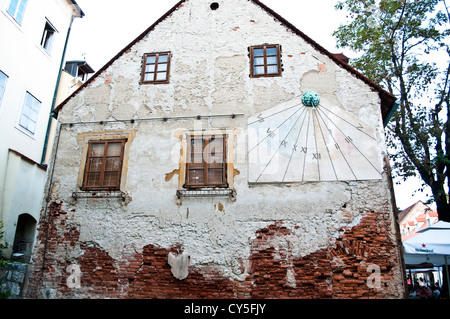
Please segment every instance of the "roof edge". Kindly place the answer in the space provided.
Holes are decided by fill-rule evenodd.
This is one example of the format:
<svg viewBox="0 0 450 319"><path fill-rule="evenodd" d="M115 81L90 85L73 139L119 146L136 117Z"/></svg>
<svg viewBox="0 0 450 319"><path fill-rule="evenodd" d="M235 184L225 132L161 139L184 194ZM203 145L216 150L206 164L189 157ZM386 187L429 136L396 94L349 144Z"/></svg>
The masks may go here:
<svg viewBox="0 0 450 319"><path fill-rule="evenodd" d="M394 103L397 99L395 96L388 92L379 85L345 62L319 44L297 28L269 7L258 0L249 0L260 7L275 18L286 27L302 38L308 43L321 53L327 56L337 64L367 84L374 89L379 92L380 97L382 105L382 109L381 109L383 120L386 121L392 112L392 108L394 107Z"/></svg>
<svg viewBox="0 0 450 319"><path fill-rule="evenodd" d="M102 67L81 86L69 96L55 108L52 115L57 118L59 112L68 101L74 97L82 90L89 85L114 62L124 54L128 50L138 42L141 40L159 24L163 21L181 6L181 5L188 0L181 0L168 11L160 18L131 42Z"/></svg>
<svg viewBox="0 0 450 319"><path fill-rule="evenodd" d="M386 121L392 112L392 109L397 98L385 90L379 85L358 71L354 68L331 53L293 25L259 0L247 0L252 2L260 7L269 14L278 20L282 24L303 39L321 53L327 56L337 64L367 84L375 90L379 92L380 99L382 104L381 111L383 120ZM82 90L89 85L115 61L120 57L135 44L141 40L159 24L179 8L186 0L181 0L160 18L117 54L80 87L56 107L53 112L53 116L56 118L59 112L65 104ZM74 0L72 2L76 3Z"/></svg>

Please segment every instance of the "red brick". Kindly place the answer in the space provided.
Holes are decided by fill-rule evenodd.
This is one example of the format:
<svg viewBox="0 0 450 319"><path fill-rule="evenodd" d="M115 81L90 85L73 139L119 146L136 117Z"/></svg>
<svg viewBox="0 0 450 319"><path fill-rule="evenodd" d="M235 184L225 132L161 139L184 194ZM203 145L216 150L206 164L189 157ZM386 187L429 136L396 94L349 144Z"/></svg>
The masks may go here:
<svg viewBox="0 0 450 319"><path fill-rule="evenodd" d="M367 265L376 264L381 267L384 282L390 282L395 278L392 268L397 266L399 262L396 258L396 247L386 232L389 228L380 215L373 212L363 217L360 224L349 229L342 229L342 235L334 240L328 247L301 258L293 256L277 247L269 247L273 237L283 237L291 234L290 230L278 222L258 231L250 247L249 268L245 268L246 260L239 260L241 273L247 273L247 277L240 281L223 277L219 271L213 267L191 267L187 278L181 282L172 276L167 260L169 252L176 252L177 246L165 249L152 245L143 246L142 253L124 254L116 261L99 245L79 242L79 230L68 219L70 215L61 210L61 203L53 203L49 208L48 220L43 221L39 228L37 250L34 267L30 281L31 288L28 297L38 296L40 278L45 287L53 287L68 298L73 297L73 291L66 286L68 260L61 253L66 251L70 257L79 250L83 253L73 262L80 265L82 272L82 288L88 298L255 298L389 298L389 289L378 291L366 287ZM291 287L286 280L288 270L295 274L295 287ZM46 250L45 263L42 265L44 248ZM335 263L334 258L338 258L341 262Z"/></svg>

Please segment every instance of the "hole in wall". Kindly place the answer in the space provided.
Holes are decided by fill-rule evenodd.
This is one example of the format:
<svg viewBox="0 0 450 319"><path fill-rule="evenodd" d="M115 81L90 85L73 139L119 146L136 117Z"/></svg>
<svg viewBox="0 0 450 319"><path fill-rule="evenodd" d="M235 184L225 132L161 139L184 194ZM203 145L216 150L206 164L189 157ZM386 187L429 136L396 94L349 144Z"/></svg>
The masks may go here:
<svg viewBox="0 0 450 319"><path fill-rule="evenodd" d="M219 4L216 2L212 2L210 6L211 10L217 10L219 8Z"/></svg>

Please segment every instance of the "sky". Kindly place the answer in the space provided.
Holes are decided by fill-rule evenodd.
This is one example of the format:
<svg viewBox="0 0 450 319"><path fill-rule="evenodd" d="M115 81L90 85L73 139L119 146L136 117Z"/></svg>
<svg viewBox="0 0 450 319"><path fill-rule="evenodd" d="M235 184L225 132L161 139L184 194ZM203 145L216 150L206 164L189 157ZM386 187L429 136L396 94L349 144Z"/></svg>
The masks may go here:
<svg viewBox="0 0 450 319"><path fill-rule="evenodd" d="M175 5L180 0L129 0L125 1L119 0L76 0L85 14L84 18L75 20L70 37L67 59L81 59L85 53L86 61L97 71L127 45ZM327 49L332 52L343 52L343 49L335 49L335 42L331 34L339 25L345 16L342 12L338 12L333 8L337 0L316 0L312 1L300 0L263 0L261 1Z"/></svg>
<svg viewBox="0 0 450 319"><path fill-rule="evenodd" d="M82 19L75 19L72 30L65 60L77 60L84 59L94 70L98 70L133 40L174 6L180 0L76 0L85 14ZM345 49L336 47L336 42L332 34L340 25L346 22L345 12L336 11L334 7L338 0L260 0L265 4L332 53L342 52L351 58L355 54ZM427 201L427 192L412 196L415 190L421 185L418 180L411 179L408 183L403 182L395 187L397 205L400 209L404 209L412 205L419 200Z"/></svg>

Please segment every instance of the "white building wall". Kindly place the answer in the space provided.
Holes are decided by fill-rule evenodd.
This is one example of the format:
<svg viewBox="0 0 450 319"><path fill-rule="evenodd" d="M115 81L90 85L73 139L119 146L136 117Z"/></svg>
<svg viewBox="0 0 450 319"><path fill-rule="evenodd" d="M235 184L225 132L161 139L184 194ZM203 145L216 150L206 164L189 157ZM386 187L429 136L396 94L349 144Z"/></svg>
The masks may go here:
<svg viewBox="0 0 450 319"><path fill-rule="evenodd" d="M5 240L10 243L14 238L17 216L23 213L31 214L37 221L39 217L39 207L43 195L42 191L46 175L45 170L37 165L41 163L41 159L52 102L68 30L73 15L79 14L71 0L28 0L26 6L22 22L18 23L8 11L10 0L0 0L0 41L2 48L0 52L0 70L8 76L4 94L0 107L0 171L0 216L5 222ZM19 122L27 92L41 102L35 131L32 133L20 127ZM47 51L40 45L46 24L50 23L55 29L51 50ZM37 166L33 169L38 171L30 175L28 170L15 170L14 165ZM28 184L31 188L22 194L17 185ZM26 163L18 164L16 160L22 161L21 157L27 159ZM12 154L10 150L17 152L24 157ZM11 199L20 197L19 201Z"/></svg>

